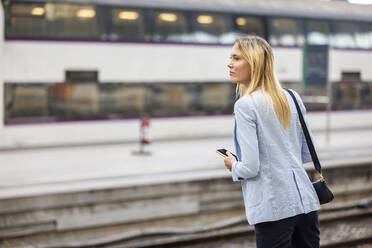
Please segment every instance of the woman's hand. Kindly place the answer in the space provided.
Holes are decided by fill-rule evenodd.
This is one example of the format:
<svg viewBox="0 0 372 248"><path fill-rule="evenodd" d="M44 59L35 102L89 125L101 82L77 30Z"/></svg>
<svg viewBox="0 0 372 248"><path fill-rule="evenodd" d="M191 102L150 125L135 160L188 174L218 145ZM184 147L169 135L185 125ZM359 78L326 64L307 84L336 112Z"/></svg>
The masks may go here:
<svg viewBox="0 0 372 248"><path fill-rule="evenodd" d="M232 165L236 160L234 156L232 156L230 152L225 153L228 155L224 160L225 166L230 172L232 169Z"/></svg>

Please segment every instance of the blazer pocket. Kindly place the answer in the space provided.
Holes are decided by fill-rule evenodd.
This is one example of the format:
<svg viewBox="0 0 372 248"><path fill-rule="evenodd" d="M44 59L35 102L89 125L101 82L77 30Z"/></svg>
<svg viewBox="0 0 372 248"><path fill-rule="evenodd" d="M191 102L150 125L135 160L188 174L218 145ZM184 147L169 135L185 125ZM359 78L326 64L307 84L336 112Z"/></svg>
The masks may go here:
<svg viewBox="0 0 372 248"><path fill-rule="evenodd" d="M252 179L248 179L246 183L246 196L247 204L246 204L248 208L254 207L258 205L262 202L263 197L262 188L260 187L259 178L256 178Z"/></svg>

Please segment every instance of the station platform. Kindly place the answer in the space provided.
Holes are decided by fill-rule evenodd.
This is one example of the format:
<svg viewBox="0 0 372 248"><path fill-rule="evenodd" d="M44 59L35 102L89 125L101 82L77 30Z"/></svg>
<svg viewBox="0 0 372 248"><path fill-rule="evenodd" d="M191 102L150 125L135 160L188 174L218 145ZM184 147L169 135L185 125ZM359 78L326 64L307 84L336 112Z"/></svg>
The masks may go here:
<svg viewBox="0 0 372 248"><path fill-rule="evenodd" d="M225 169L222 158L216 152L216 148L224 148L234 151L232 136L189 139L155 142L146 148L152 155L138 155L139 145L135 143L129 144L113 144L71 147L62 147L22 150L0 151L0 199L5 199L50 194L74 192L142 185L158 184L166 182L187 181L193 179L224 178L230 177L230 172ZM331 130L328 141L324 131L317 131L313 132L316 147L321 162L324 167L343 164L372 162L372 127L370 128ZM313 164L307 164L306 167L311 168Z"/></svg>
<svg viewBox="0 0 372 248"><path fill-rule="evenodd" d="M246 225L240 183L232 182L230 172L225 168L222 158L216 152L217 148L224 148L234 151L232 135L227 136L155 141L145 149L152 155L138 155L139 147L138 143L106 144L94 144L69 147L65 146L24 149L0 150L0 247L9 248L37 247L41 248L64 247L111 247L107 244L124 244L119 247L133 247L130 242L154 242L148 236L172 232L181 233L193 233L201 227L216 228L238 222ZM328 212L358 206L369 206L371 200L372 185L370 177L372 170L372 128L365 121L358 126L332 129L328 139L325 130L313 129L314 140L327 182L335 195L335 200L329 204L322 205L321 218ZM312 163L304 165L313 181L316 177Z"/></svg>

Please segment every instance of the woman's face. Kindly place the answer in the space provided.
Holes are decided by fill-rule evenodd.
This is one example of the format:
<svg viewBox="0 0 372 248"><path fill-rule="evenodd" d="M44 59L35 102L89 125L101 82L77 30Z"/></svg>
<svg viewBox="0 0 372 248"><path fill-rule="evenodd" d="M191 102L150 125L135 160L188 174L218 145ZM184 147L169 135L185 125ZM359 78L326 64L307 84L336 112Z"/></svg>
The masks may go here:
<svg viewBox="0 0 372 248"><path fill-rule="evenodd" d="M237 44L234 44L234 45L230 54L230 61L228 64L230 79L231 83L241 83L247 85L249 85L248 84L250 80L251 71L249 63L242 56Z"/></svg>

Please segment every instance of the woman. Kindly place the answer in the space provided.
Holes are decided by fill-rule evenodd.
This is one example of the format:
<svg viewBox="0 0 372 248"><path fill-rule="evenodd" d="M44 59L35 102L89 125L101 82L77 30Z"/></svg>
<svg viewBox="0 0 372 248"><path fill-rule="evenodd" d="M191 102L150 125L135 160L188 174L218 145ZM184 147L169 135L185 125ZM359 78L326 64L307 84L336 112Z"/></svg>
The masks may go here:
<svg viewBox="0 0 372 248"><path fill-rule="evenodd" d="M319 201L315 191L303 167L304 163L311 162L311 156L306 143L298 117L294 102L288 93L284 90L276 79L274 73L273 53L271 47L264 39L252 36L237 39L232 49L229 63L230 79L231 83L237 84L237 93L239 97L234 106L235 119L234 138L238 161L230 154L224 161L226 168L230 170L234 181L241 181L243 195L248 223L255 225L256 244L258 248L289 247L309 248L319 247L319 232L318 217ZM304 115L306 110L298 94L294 93Z"/></svg>

